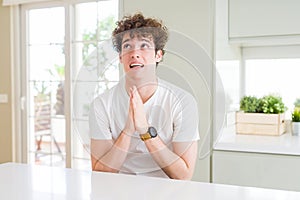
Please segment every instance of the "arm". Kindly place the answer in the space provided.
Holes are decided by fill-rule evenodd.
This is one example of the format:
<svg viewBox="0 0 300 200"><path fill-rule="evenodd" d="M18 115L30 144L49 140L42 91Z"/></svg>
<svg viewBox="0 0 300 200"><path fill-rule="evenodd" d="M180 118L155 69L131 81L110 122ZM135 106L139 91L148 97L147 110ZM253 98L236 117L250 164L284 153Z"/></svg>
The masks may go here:
<svg viewBox="0 0 300 200"><path fill-rule="evenodd" d="M131 139L131 136L126 134L123 130L120 135L114 143L113 142L112 140L99 140L91 139L91 152L92 170L94 171L98 171L109 172L118 173L124 162L126 158L130 143Z"/></svg>
<svg viewBox="0 0 300 200"><path fill-rule="evenodd" d="M124 162L126 158L131 141L132 135L135 131L133 121L133 114L132 107L130 104L128 114L127 121L123 130L115 141L111 139L91 139L91 152L92 170L97 171L111 172L118 173ZM102 125L106 127L109 125ZM95 129L95 131L99 129Z"/></svg>
<svg viewBox="0 0 300 200"><path fill-rule="evenodd" d="M170 178L176 179L189 180L192 178L196 161L198 145L197 141L187 142L175 142L171 145L173 145L173 152L168 148L159 137L157 137L144 141L147 147L153 158L157 163Z"/></svg>

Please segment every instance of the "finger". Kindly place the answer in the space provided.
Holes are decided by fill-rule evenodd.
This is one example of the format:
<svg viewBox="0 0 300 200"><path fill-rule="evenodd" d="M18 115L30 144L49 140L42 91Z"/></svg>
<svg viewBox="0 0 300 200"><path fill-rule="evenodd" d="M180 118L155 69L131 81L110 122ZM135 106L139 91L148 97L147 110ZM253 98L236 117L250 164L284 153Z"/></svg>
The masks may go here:
<svg viewBox="0 0 300 200"><path fill-rule="evenodd" d="M138 103L139 97L140 97L138 92L135 86L134 85L131 89L132 93L132 97L131 101L134 109L135 107L136 109L136 107Z"/></svg>
<svg viewBox="0 0 300 200"><path fill-rule="evenodd" d="M129 112L128 113L131 117L133 112L132 106L132 103L130 99L129 108Z"/></svg>
<svg viewBox="0 0 300 200"><path fill-rule="evenodd" d="M135 92L137 91L137 89L135 85L132 86L132 91Z"/></svg>
<svg viewBox="0 0 300 200"><path fill-rule="evenodd" d="M136 87L137 86L133 86L132 91L133 89L133 94L132 92L133 96L133 101L134 101L136 105L141 104L143 104L142 99Z"/></svg>
<svg viewBox="0 0 300 200"><path fill-rule="evenodd" d="M136 102L134 101L136 101L134 96L132 93L132 96L130 100L130 105L132 109L133 113L136 108Z"/></svg>
<svg viewBox="0 0 300 200"><path fill-rule="evenodd" d="M129 96L131 100L133 96L133 90L131 86L129 89Z"/></svg>

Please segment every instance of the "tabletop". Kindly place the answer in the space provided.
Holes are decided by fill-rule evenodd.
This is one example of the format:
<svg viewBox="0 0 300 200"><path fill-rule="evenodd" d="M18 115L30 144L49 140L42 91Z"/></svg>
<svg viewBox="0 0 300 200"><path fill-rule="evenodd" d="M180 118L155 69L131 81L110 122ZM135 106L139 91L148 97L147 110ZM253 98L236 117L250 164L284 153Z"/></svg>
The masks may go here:
<svg viewBox="0 0 300 200"><path fill-rule="evenodd" d="M17 199L28 200L58 200L95 199L106 199L113 200L128 199L132 200L139 199L149 199L153 200L162 199L180 199L184 200L189 199L218 200L300 200L300 192L266 189L261 188L245 187L190 181L175 180L169 179L110 173L86 171L73 169L32 165L13 163L0 164L0 199L7 200L13 200Z"/></svg>

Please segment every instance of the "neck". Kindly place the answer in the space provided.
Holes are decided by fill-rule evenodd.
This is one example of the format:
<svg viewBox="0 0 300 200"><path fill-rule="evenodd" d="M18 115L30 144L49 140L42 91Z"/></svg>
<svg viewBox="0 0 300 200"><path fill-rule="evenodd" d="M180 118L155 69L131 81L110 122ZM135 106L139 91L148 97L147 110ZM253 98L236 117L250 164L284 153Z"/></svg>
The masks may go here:
<svg viewBox="0 0 300 200"><path fill-rule="evenodd" d="M157 78L158 77L153 77L152 79L142 80L137 80L127 79L126 77L126 81L125 85L127 93L129 93L130 88L134 87L135 85L144 103L154 94L157 88L158 83Z"/></svg>

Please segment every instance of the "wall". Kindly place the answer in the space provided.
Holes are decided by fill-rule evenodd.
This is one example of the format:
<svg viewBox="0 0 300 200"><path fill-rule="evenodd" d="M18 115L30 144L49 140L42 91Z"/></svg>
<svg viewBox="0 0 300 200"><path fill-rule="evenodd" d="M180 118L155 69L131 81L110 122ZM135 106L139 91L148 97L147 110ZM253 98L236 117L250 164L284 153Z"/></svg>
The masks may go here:
<svg viewBox="0 0 300 200"><path fill-rule="evenodd" d="M205 0L175 1L168 0L168 1L155 0L151 1L147 0L134 1L130 0L124 0L123 5L123 15L132 14L139 11L146 16L158 18L163 20L169 30L176 31L181 34L194 44L196 52L188 48L193 48L183 43L183 51L190 51L190 54L194 54L201 65L206 66L202 74L197 71L198 66L192 67L188 59L184 60L182 55L174 55L168 51L169 46L166 47L167 52L163 61L158 68L158 75L163 78L184 88L193 92L197 100L200 113L200 132L201 142L199 143L200 149L198 161L193 180L210 181L210 139L211 131L210 127L211 109L211 93L212 83L213 29L213 17L214 13L213 4L214 1ZM175 41L175 48L180 48L180 44ZM171 33L170 38L175 35Z"/></svg>
<svg viewBox="0 0 300 200"><path fill-rule="evenodd" d="M240 77L242 73L241 68L241 49L239 44L235 44L229 43L228 32L228 0L215 0L215 7L216 8L215 15L216 16L215 23L215 61L217 70L216 71L216 77L220 77L220 79L216 79L215 84L215 88L219 90L214 97L216 104L216 112L220 106L225 104L225 120L219 117L214 120L215 124L219 124L221 128L226 124L234 123L231 119L234 111L239 107L239 103L241 91L243 87L240 81L242 78ZM214 140L217 141L220 135L221 131L214 131ZM214 116L218 116L218 113L214 113Z"/></svg>
<svg viewBox="0 0 300 200"><path fill-rule="evenodd" d="M0 34L0 94L8 94L8 103L0 103L0 113L1 117L0 124L0 163L8 162L12 161L12 119L12 109L11 96L12 92L11 73L11 54L10 39L11 41L10 34L10 7L2 7L2 0L0 0L0 25L1 29Z"/></svg>
<svg viewBox="0 0 300 200"><path fill-rule="evenodd" d="M228 28L228 0L216 0L216 4L215 2L216 8L216 25L215 32L216 42L215 40L216 48L216 60L236 60L240 59L240 53L241 55L240 49L238 45L229 44L229 40L228 35L229 37Z"/></svg>

